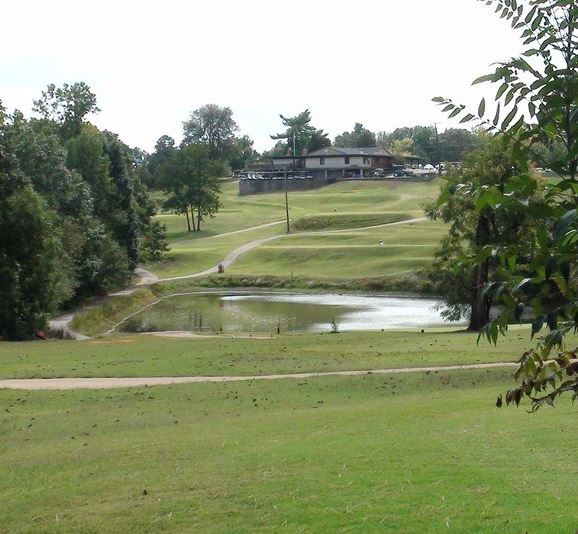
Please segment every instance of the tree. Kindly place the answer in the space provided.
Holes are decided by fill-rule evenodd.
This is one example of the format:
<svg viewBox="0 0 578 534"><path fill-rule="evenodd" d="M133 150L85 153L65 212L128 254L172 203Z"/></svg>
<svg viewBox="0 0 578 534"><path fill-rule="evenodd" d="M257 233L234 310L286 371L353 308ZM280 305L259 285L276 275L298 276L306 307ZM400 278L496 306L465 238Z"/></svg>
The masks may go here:
<svg viewBox="0 0 578 534"><path fill-rule="evenodd" d="M223 161L228 161L232 154L233 144L238 127L233 118L233 113L231 109L227 107L223 107L213 104L208 104L197 109L191 112L189 120L183 123L183 129L184 133L183 144L206 144L208 148L209 154L212 159L219 159Z"/></svg>
<svg viewBox="0 0 578 534"><path fill-rule="evenodd" d="M559 182L546 184L547 209L536 212L523 203L514 203L496 184L488 185L484 193L493 209L507 215L509 210L522 206L538 229L535 241L536 250L527 276L517 276L492 288L518 317L526 308L533 312L532 338L547 327L546 335L535 346L523 354L515 375L522 383L506 393L506 404L519 404L523 397L529 397L535 410L546 404L553 405L557 397L568 391L578 396L578 384L575 352L565 349L565 335L578 327L578 188L577 174L578 162L578 78L578 6L576 0L487 0L487 4L496 7L502 18L509 20L513 29L520 30L526 49L522 55L498 64L494 72L477 79L474 83L490 82L499 84L496 94L497 103L491 112L484 97L475 112L446 98L438 97L434 100L453 118L461 115L461 122L474 122L492 131L499 131L512 140L515 155L520 166L527 165L531 158L540 158L533 147L539 142L550 148L560 141L564 147L564 156L552 167L561 177ZM486 326L484 333L493 342L507 330L507 317L503 315ZM494 252L513 272L518 259L507 244L501 245ZM502 397L498 397L498 405L502 405Z"/></svg>
<svg viewBox="0 0 578 534"><path fill-rule="evenodd" d="M413 155L413 149L414 147L412 138L406 138L402 139L394 139L387 149L398 163L403 162L405 157Z"/></svg>
<svg viewBox="0 0 578 534"><path fill-rule="evenodd" d="M0 143L0 337L9 340L20 340L29 338L36 332L45 328L49 312L55 309L60 301L58 271L55 260L59 254L58 242L53 233L51 213L46 209L39 195L35 193L25 178L19 175L13 164L15 160L10 157Z"/></svg>
<svg viewBox="0 0 578 534"><path fill-rule="evenodd" d="M171 155L160 167L161 184L165 192L170 195L165 205L169 209L187 216L188 231L200 231L202 221L208 217L213 218L221 206L220 199L220 188L218 178L223 169L222 161L211 159L209 149L204 145L186 145L174 151Z"/></svg>
<svg viewBox="0 0 578 534"><path fill-rule="evenodd" d="M439 141L436 141L436 147L428 150L436 156L431 161L450 162L460 162L467 153L474 149L475 143L475 134L470 130L459 128L451 128L439 134Z"/></svg>
<svg viewBox="0 0 578 534"><path fill-rule="evenodd" d="M97 105L97 100L95 95L87 84L83 82L77 82L70 85L65 83L62 87L57 87L53 84L49 84L46 90L42 92L40 99L34 101L33 106L33 111L37 113L45 120L53 121L59 125L65 140L78 134L85 118L87 115L100 111Z"/></svg>
<svg viewBox="0 0 578 534"><path fill-rule="evenodd" d="M236 170L245 168L247 164L255 161L259 158L259 154L253 147L254 141L248 136L243 134L243 136L235 138L232 149L232 156L229 162L232 169Z"/></svg>
<svg viewBox="0 0 578 534"><path fill-rule="evenodd" d="M517 260L517 271L525 274L533 254L536 231L533 217L528 217L525 208L519 201L525 201L535 212L543 209L543 186L537 176L520 167L512 152L512 147L507 138L479 133L476 149L465 157L460 170L451 172L443 186L442 193L436 203L426 209L427 216L434 220L440 220L450 225L448 233L443 239L435 255L435 260L430 273L431 282L446 300L446 308L442 313L447 319L458 320L464 318L469 320L468 331L480 332L489 322L493 293L487 289L489 282L501 282L512 277L492 253L495 247L507 245L511 252L515 251ZM486 193L486 187L497 185L519 209L509 209L507 214L493 208L490 197Z"/></svg>
<svg viewBox="0 0 578 534"><path fill-rule="evenodd" d="M390 133L384 132L379 132L376 137L378 145L387 150L396 141L401 141L407 139L411 139L413 144L412 151L420 157L429 161L436 161L437 148L435 130L433 126L416 126L414 127L407 127L399 128Z"/></svg>
<svg viewBox="0 0 578 534"><path fill-rule="evenodd" d="M284 149L284 154L292 154L299 155L306 151L310 152L321 148L331 146L331 143L326 133L310 125L311 119L310 111L308 109L293 117L287 117L280 115L281 120L286 129L284 133L269 136L274 140L282 140L285 144L280 146Z"/></svg>
<svg viewBox="0 0 578 534"><path fill-rule="evenodd" d="M355 148L372 147L377 145L376 134L367 129L360 123L355 123L353 130L350 132L344 132L336 137L334 141L334 145L340 147L351 147Z"/></svg>

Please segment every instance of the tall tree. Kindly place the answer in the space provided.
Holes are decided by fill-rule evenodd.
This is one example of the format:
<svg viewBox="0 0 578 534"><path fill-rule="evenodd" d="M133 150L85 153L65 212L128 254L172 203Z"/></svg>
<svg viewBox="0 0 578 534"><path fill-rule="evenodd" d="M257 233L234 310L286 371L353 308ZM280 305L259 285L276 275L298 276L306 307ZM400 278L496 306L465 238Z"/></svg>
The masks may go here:
<svg viewBox="0 0 578 534"><path fill-rule="evenodd" d="M321 148L331 146L331 142L325 132L314 127L310 124L311 120L311 115L308 109L293 117L287 117L280 115L281 120L286 129L283 133L269 136L274 140L282 140L285 154L292 154L299 155L306 151L312 151Z"/></svg>
<svg viewBox="0 0 578 534"><path fill-rule="evenodd" d="M355 123L353 130L350 132L346 131L336 137L334 141L334 145L340 147L351 147L355 148L372 147L377 145L376 134L367 129L360 123Z"/></svg>
<svg viewBox="0 0 578 534"><path fill-rule="evenodd" d="M193 111L190 115L189 120L183 123L183 129L184 133L183 144L206 144L208 148L210 157L214 159L219 159L223 161L228 161L232 154L234 140L238 127L233 118L233 111L228 107L221 107L215 104L208 104Z"/></svg>
<svg viewBox="0 0 578 534"><path fill-rule="evenodd" d="M171 155L160 167L161 186L169 196L166 203L166 207L186 216L189 231L200 231L202 222L208 217L213 218L221 206L218 176L222 173L223 165L221 161L212 159L208 148L204 145L186 145L174 151Z"/></svg>
<svg viewBox="0 0 578 534"><path fill-rule="evenodd" d="M243 136L235 138L232 149L232 156L229 162L232 169L236 170L245 168L247 164L256 161L259 157L258 152L253 148L254 142L248 135L243 135Z"/></svg>
<svg viewBox="0 0 578 534"><path fill-rule="evenodd" d="M484 193L493 209L507 215L510 210L525 208L527 217L534 217L538 230L535 242L536 251L527 276L513 276L512 280L497 287L504 303L517 312L527 308L533 311L532 337L547 327L545 338L522 355L516 377L521 379L521 384L507 392L505 402L519 404L523 397L529 397L535 410L545 404L553 405L556 398L567 391L578 395L576 353L565 348L565 334L578 329L578 123L576 119L578 112L578 3L574 0L486 0L487 4L495 8L502 18L509 21L513 29L521 31L525 49L522 55L497 64L495 71L477 79L474 83L492 82L498 84L494 110L483 97L476 111L471 111L447 98L439 97L435 99L451 117L461 117L461 122L472 121L490 130L499 131L512 140L519 166L528 165L529 158L540 157L532 147L538 141L551 148L557 141L563 143L565 154L553 168L562 178L556 183L546 183L548 209L536 212L522 202L514 203L496 184L488 185ZM503 315L488 325L484 332L493 343L507 328L507 317ZM518 259L508 246L500 246L495 253L513 270Z"/></svg>
<svg viewBox="0 0 578 534"><path fill-rule="evenodd" d="M28 338L35 332L45 329L48 313L56 308L60 300L56 263L59 253L58 242L54 235L51 221L52 215L46 208L40 196L34 192L28 180L20 175L15 165L16 158L9 154L0 135L0 338L11 340L19 340Z"/></svg>
<svg viewBox="0 0 578 534"><path fill-rule="evenodd" d="M97 105L96 95L91 91L89 86L83 82L77 82L70 85L65 83L60 88L50 83L39 99L34 101L33 110L43 118L54 122L60 125L63 134L65 138L69 138L79 133L84 120L87 115L100 111Z"/></svg>
<svg viewBox="0 0 578 534"><path fill-rule="evenodd" d="M452 320L467 318L469 322L468 330L478 332L489 323L493 294L486 289L489 282L502 282L511 276L492 253L498 246L508 246L512 252L516 251L518 272L526 272L533 255L534 243L537 229L533 217L528 217L521 201L527 202L535 212L543 210L544 198L542 181L524 167L520 167L512 152L512 146L508 139L480 133L477 139L477 147L464 158L461 169L451 172L442 186L442 193L436 203L427 207L426 212L429 218L450 224L448 234L444 237L435 255L435 260L430 274L431 282L445 298L447 303L443 315ZM493 208L491 195L486 194L487 188L496 184L520 209L511 209L505 214Z"/></svg>

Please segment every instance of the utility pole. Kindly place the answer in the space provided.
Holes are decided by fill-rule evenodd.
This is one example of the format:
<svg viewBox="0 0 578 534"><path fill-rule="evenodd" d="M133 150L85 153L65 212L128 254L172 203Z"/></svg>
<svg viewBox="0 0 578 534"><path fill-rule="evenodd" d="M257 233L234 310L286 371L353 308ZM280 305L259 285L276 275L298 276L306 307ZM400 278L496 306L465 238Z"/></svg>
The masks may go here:
<svg viewBox="0 0 578 534"><path fill-rule="evenodd" d="M439 136L438 132L437 123L434 123L435 132L436 136L436 146L437 160L437 164L438 174L442 175L441 174L441 170L440 165L441 165L440 156L440 149Z"/></svg>
<svg viewBox="0 0 578 534"><path fill-rule="evenodd" d="M289 216L288 195L288 191L287 174L287 170L285 166L284 174L285 196L286 218L287 233L290 233L290 224Z"/></svg>
<svg viewBox="0 0 578 534"><path fill-rule="evenodd" d="M285 196L286 218L287 233L290 233L290 221L289 216L288 195L287 168L285 168L284 174ZM293 154L292 163L293 171L295 171L295 167L296 145L296 134L293 130Z"/></svg>

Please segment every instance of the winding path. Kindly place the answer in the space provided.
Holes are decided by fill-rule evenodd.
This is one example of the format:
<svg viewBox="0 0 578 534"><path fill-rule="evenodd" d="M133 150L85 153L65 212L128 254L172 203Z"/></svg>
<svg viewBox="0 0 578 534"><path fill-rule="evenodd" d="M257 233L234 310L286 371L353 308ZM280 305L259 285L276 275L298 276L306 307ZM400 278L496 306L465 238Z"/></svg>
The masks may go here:
<svg viewBox="0 0 578 534"><path fill-rule="evenodd" d="M302 232L295 234L282 234L254 240L243 244L229 253L220 263L226 269L238 259L242 255L268 242L292 236L328 235L386 227L407 224L411 224L425 221L426 217L420 217L405 220L362 227L333 230ZM198 278L217 273L219 268L216 266L193 274L159 279L160 282ZM278 223L271 223L266 226L271 226ZM255 226L253 229L259 228Z"/></svg>
<svg viewBox="0 0 578 534"><path fill-rule="evenodd" d="M505 368L516 368L517 364L508 362L431 367L400 368L322 372L282 374L242 376L201 376L179 377L136 377L114 378L63 378L41 379L14 379L0 380L0 389L29 390L62 390L85 389L111 389L193 383L215 383L266 380L295 379L319 378L336 376L349 377L353 376L386 375L417 373L442 372L461 370Z"/></svg>

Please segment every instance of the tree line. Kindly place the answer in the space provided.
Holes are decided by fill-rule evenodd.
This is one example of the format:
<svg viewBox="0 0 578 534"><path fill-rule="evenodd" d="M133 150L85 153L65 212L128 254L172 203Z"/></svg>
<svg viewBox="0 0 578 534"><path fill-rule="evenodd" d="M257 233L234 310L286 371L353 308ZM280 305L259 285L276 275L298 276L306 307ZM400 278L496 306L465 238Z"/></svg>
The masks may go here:
<svg viewBox="0 0 578 534"><path fill-rule="evenodd" d="M0 338L24 339L45 328L48 316L57 310L126 285L139 262L162 255L166 248L163 228L153 219L154 207L139 177L133 151L112 132L99 130L86 119L98 110L96 97L84 82L60 87L49 85L34 104L34 118L28 119L19 111L9 112L0 104Z"/></svg>

